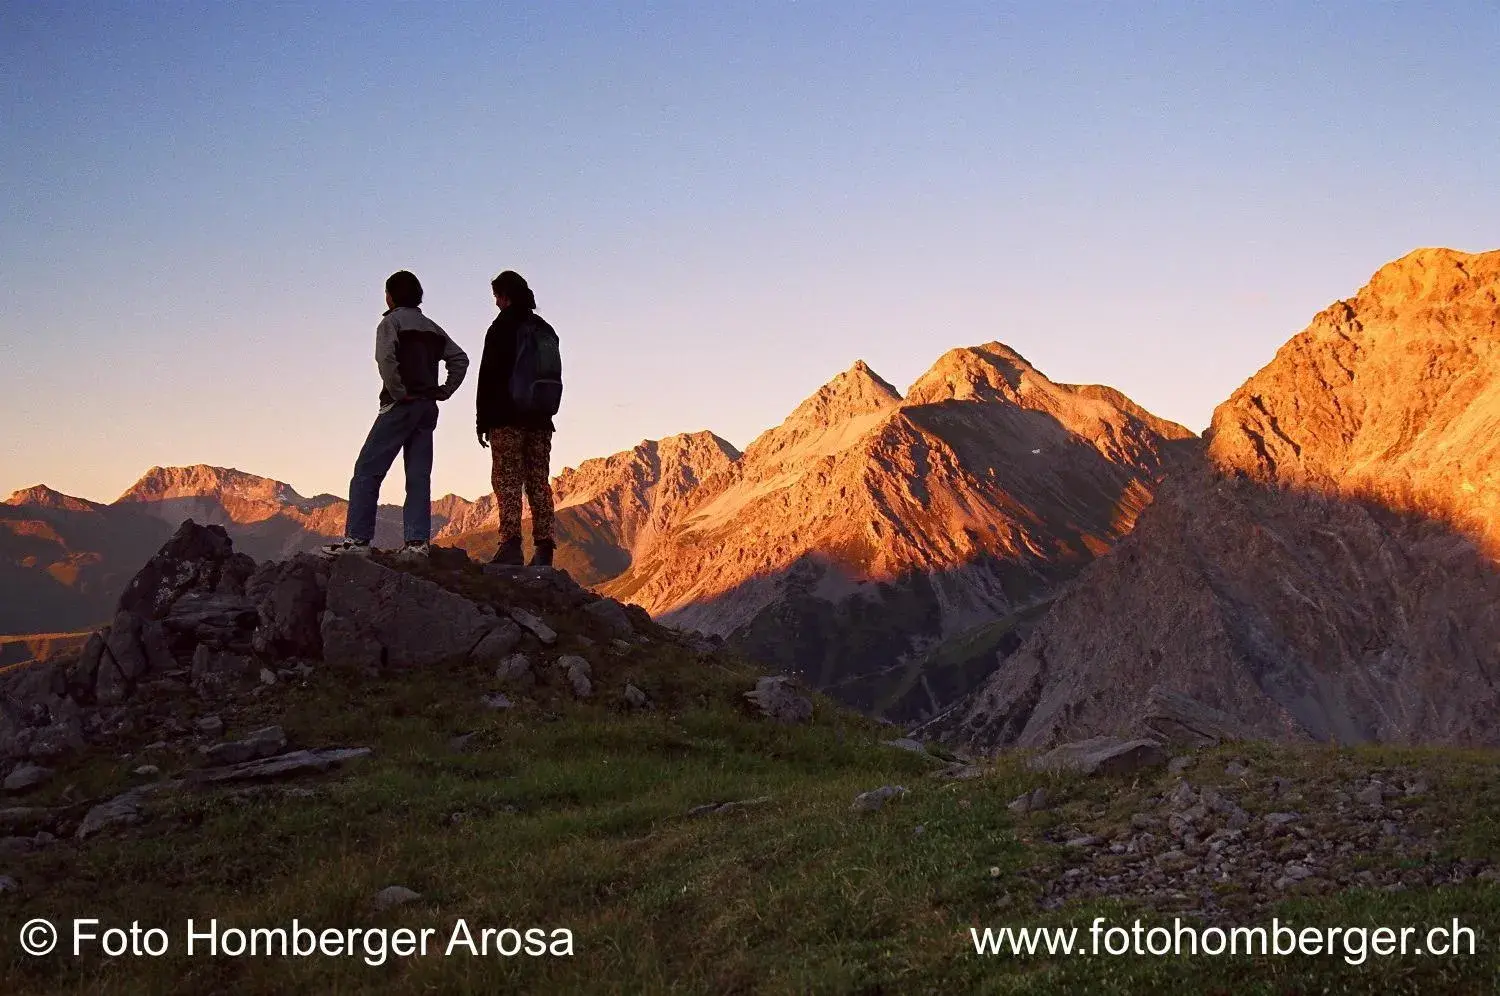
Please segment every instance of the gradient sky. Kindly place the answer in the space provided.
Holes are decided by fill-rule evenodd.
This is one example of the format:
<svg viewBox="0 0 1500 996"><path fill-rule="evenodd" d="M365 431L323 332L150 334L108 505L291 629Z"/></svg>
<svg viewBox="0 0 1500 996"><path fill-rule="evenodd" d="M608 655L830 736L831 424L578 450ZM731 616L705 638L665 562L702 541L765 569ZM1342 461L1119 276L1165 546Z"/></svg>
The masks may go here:
<svg viewBox="0 0 1500 996"><path fill-rule="evenodd" d="M550 4L0 4L0 493L37 483L108 501L152 464L214 463L341 495L377 402L372 340L387 273L410 267L427 285L427 310L476 360L493 310L487 281L503 267L522 271L563 340L566 389L552 469L673 432L710 428L741 447L859 357L903 390L947 348L1000 338L1057 380L1110 382L1156 412L1201 430L1214 407L1325 305L1356 290L1378 266L1418 246L1500 247L1499 8L1497 4L963 4L758 0L754 3ZM487 491L487 455L474 444L472 381L443 409L433 493Z"/></svg>

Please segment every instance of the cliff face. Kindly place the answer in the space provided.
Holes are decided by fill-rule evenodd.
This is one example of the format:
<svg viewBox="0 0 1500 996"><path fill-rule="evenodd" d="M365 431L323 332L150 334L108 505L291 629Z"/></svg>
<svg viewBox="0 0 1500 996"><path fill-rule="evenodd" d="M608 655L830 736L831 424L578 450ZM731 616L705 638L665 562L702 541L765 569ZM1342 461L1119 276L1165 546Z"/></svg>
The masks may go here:
<svg viewBox="0 0 1500 996"><path fill-rule="evenodd" d="M1127 532L1147 503L1171 444L1192 438L1185 429L1154 419L1107 390L1055 384L1007 347L992 343L948 352L903 396L861 362L820 388L779 425L758 437L739 460L698 487L677 523L605 590L643 605L669 622L730 638L748 651L860 705L906 715L963 690L964 678L910 697L928 652L961 631L1026 608Z"/></svg>
<svg viewBox="0 0 1500 996"><path fill-rule="evenodd" d="M1444 521L1493 548L1500 542L1500 257L1500 252L1465 254L1442 248L1417 251L1381 269L1353 299L1331 305L1216 411L1209 435L1212 460L1223 470L1320 493L1371 499L1387 507Z"/></svg>
<svg viewBox="0 0 1500 996"><path fill-rule="evenodd" d="M1172 477L1131 537L1084 572L1016 652L1003 659L985 687L938 724L950 737L980 745L1038 745L1106 732L1141 731L1151 720L1154 687L1186 694L1264 737L1486 744L1500 740L1495 679L1500 678L1500 571L1497 567L1500 434L1500 255L1422 249L1384 267L1354 298L1330 306L1215 412L1204 458Z"/></svg>

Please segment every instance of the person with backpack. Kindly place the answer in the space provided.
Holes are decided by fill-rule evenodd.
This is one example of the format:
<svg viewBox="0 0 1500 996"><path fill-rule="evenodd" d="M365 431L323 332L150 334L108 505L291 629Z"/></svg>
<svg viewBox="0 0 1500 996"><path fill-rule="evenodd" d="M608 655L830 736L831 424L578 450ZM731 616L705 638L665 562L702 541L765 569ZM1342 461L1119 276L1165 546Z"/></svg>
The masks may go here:
<svg viewBox="0 0 1500 996"><path fill-rule="evenodd" d="M382 384L379 412L357 458L349 488L349 498L344 539L318 551L328 557L349 554L369 556L375 528L379 495L382 483L397 454L404 454L405 498L403 517L404 546L398 553L399 559L425 559L430 552L433 435L438 419L438 403L451 397L464 379L469 363L467 355L439 325L422 313L423 289L416 275L404 269L391 275L385 283L386 311L376 329L375 359ZM440 362L447 369L444 383L437 380Z"/></svg>
<svg viewBox="0 0 1500 996"><path fill-rule="evenodd" d="M499 514L499 548L490 563L520 567L524 563L521 531L523 491L530 505L534 551L530 566L551 567L554 552L553 505L549 471L551 442L555 428L551 417L559 410L562 387L560 354L556 332L536 312L536 298L523 277L508 269L493 279L491 287L499 312L486 333L476 395L476 428L479 445L491 449L491 479Z"/></svg>

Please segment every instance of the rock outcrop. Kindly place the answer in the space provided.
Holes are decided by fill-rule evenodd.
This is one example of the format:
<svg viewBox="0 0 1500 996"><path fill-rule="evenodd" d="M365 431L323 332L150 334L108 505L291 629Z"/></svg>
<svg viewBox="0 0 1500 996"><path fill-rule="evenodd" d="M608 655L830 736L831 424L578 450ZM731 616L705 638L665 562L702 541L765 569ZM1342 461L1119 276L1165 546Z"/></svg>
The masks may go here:
<svg viewBox="0 0 1500 996"><path fill-rule="evenodd" d="M57 660L20 665L0 674L0 779L13 777L12 791L27 781L29 768L7 767L8 762L40 762L101 743L152 714L152 722L182 728L169 703L188 694L215 709L252 700L325 664L374 671L468 666L517 694L532 694L539 684L557 684L572 697L587 698L606 680L577 650L556 657L540 682L527 654L552 656L554 644L593 648L614 641L628 649L644 632L665 633L638 609L593 595L559 571L524 571L496 582L487 598L474 598L472 587L491 580L460 551L437 548L432 561L415 573L371 557L347 556L330 561L307 555L257 564L235 548L224 527L188 521L150 558L126 587L110 625L90 635L80 652ZM303 770L317 770L356 755L342 749L289 755L286 736L276 726L207 748L206 761L222 771L199 782L255 780ZM209 715L194 722L200 733L212 736L225 730L221 715ZM553 612L566 613L574 629L560 635ZM132 795L115 808L128 816L139 801ZM621 682L610 693L625 694Z"/></svg>
<svg viewBox="0 0 1500 996"><path fill-rule="evenodd" d="M1131 536L1089 568L976 694L935 725L950 738L983 747L1011 744L1039 746L1101 734L1160 733L1163 692L1187 700L1177 727L1207 726L1206 735L1324 740L1489 744L1500 742L1500 563L1495 556L1500 495L1500 251L1476 255L1424 249L1386 266L1355 297L1328 308L1216 411L1204 459L1172 477Z"/></svg>
<svg viewBox="0 0 1500 996"><path fill-rule="evenodd" d="M467 658L484 644L484 655L491 660L504 657L522 638L515 623L483 612L477 604L432 582L384 566L366 557L339 557L329 575L321 635L327 659L395 667L420 667Z"/></svg>

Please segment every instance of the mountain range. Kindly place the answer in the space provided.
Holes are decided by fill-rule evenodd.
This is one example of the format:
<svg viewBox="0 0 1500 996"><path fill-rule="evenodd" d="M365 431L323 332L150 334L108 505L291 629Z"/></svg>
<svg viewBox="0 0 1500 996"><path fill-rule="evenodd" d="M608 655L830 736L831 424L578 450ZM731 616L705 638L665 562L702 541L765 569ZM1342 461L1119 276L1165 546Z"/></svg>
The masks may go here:
<svg viewBox="0 0 1500 996"><path fill-rule="evenodd" d="M564 470L555 480L559 566L599 592L640 605L662 621L722 637L749 654L867 711L913 722L970 747L1039 746L1100 733L1146 732L1187 712L1215 729L1286 739L1492 741L1500 628L1497 344L1500 339L1500 255L1421 249L1380 269L1355 297L1332 304L1218 408L1202 440L1106 386L1058 384L999 341L948 351L902 393L861 361L835 377L741 451L707 430L663 438ZM59 633L100 623L123 582L184 518L226 526L239 549L258 559L282 558L341 534L346 503L331 494L306 499L281 481L197 465L152 469L112 504L90 503L41 486L14 494L0 509L0 633ZM435 540L485 558L494 550L495 499L447 496L434 503ZM399 541L399 509L382 507L376 544Z"/></svg>
<svg viewBox="0 0 1500 996"><path fill-rule="evenodd" d="M990 669L994 647L1020 637L1061 583L1128 532L1150 497L1172 447L1193 441L1190 431L1152 415L1108 387L1056 384L1008 347L995 342L948 352L903 395L861 361L826 384L742 453L709 431L671 436L566 469L554 479L558 564L582 583L639 604L669 623L729 638L778 666L863 707L903 718L930 713L974 685ZM225 526L240 550L259 560L283 558L341 535L347 504L331 494L305 498L285 483L235 470L201 466L152 468L110 505L72 499L41 487L19 492L6 503L13 535L46 535L48 544L8 549L13 612L1 622L9 632L63 632L100 622L124 575L183 519ZM494 496L471 501L450 494L434 502L435 541L485 558L496 548ZM376 545L393 545L399 540L399 508L381 507ZM933 655L970 630L964 652ZM66 572L77 559L90 563L93 573Z"/></svg>

